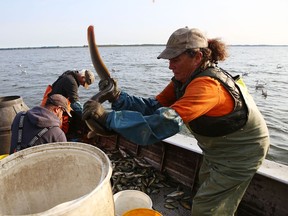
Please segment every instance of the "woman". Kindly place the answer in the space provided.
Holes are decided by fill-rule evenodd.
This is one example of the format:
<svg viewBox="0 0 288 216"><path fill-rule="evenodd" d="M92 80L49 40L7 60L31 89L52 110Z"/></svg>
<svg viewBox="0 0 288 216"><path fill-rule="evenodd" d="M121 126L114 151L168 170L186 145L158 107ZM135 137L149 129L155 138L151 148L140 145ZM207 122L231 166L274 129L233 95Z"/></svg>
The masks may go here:
<svg viewBox="0 0 288 216"><path fill-rule="evenodd" d="M197 140L199 145L203 152L203 161L199 175L200 187L193 200L192 209L192 215L229 215L233 216L251 180L267 154L269 143L269 135L266 123L240 77L233 77L227 72L217 66L218 61L224 61L227 56L226 45L219 39L207 39L199 29L180 28L171 35L167 43L166 48L157 58L169 59L169 68L174 75L171 81L162 92L154 98L145 99L129 95L118 90L115 81L115 89L109 101L114 101L112 105L113 111L109 113L105 111L101 105L93 100L85 103L83 117L93 119L108 130L113 130L131 141L141 145L151 144L173 135L179 131L183 121Z"/></svg>

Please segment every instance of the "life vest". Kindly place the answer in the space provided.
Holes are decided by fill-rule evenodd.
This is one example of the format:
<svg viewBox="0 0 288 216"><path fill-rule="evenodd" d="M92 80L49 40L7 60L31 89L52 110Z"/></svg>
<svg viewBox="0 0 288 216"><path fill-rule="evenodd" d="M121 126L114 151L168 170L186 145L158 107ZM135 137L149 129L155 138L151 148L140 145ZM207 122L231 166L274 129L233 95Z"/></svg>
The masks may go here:
<svg viewBox="0 0 288 216"><path fill-rule="evenodd" d="M45 92L43 96L43 98L41 102L41 106L44 107L48 98L48 96L51 92L52 90L52 86L50 85L49 84L46 88Z"/></svg>
<svg viewBox="0 0 288 216"><path fill-rule="evenodd" d="M238 87L236 83L240 76L233 77L227 72L220 68L216 67L210 67L203 71L196 71L184 85L180 85L178 81L173 80L175 84L175 92L177 99L183 96L186 88L189 83L194 79L199 77L208 76L215 79L221 83L230 94L233 98L234 102L234 108L232 112L226 115L222 116L210 116L204 115L197 118L189 122L187 125L192 131L200 135L211 137L223 136L236 131L241 128L246 124L248 116L248 109L239 86Z"/></svg>

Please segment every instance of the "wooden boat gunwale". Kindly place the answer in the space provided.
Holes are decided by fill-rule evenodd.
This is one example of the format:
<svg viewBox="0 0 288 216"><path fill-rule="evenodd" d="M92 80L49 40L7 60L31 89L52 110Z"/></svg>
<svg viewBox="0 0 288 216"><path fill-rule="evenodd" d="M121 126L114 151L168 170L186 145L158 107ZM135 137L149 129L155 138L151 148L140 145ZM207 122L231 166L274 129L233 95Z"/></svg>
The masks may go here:
<svg viewBox="0 0 288 216"><path fill-rule="evenodd" d="M283 164L278 163L267 159L265 159L263 163L257 172L259 174L268 177L286 184L288 184L288 166ZM195 138L186 136L181 134L176 134L175 136L165 139L164 141L173 145L175 145L197 153L202 154L202 150L200 148L197 144L197 140Z"/></svg>

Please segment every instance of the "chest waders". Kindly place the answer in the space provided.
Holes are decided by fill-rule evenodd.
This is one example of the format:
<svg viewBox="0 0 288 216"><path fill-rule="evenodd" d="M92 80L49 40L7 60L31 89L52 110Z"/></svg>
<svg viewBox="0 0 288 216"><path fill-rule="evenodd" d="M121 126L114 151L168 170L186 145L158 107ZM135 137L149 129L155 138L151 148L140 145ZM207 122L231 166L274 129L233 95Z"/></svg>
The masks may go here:
<svg viewBox="0 0 288 216"><path fill-rule="evenodd" d="M46 127L39 131L31 140L28 144L27 146L23 145L22 141L23 137L23 131L24 121L26 114L26 112L23 112L20 117L18 128L17 146L14 152L19 151L22 149L34 146L37 140L45 134L52 126L50 127Z"/></svg>
<svg viewBox="0 0 288 216"><path fill-rule="evenodd" d="M203 162L199 174L200 187L197 192L193 200L192 209L192 216L199 216L207 215L220 216L233 216L251 180L264 159L267 153L270 143L268 130L266 124L253 99L249 94L243 80L239 79L235 84L238 86L247 108L247 120L244 126L234 132L221 136L203 136L191 131L203 152Z"/></svg>

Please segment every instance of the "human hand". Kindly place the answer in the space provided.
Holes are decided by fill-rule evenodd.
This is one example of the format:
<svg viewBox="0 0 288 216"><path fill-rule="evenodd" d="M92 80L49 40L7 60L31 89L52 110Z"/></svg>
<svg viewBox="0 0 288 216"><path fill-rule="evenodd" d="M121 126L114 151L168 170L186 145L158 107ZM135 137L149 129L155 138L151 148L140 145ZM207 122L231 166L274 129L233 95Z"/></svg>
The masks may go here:
<svg viewBox="0 0 288 216"><path fill-rule="evenodd" d="M100 80L98 84L99 90L100 91L106 91L104 96L103 97L111 103L112 103L117 100L121 92L118 88L117 81L115 79L111 78L108 80ZM110 89L106 89L111 85Z"/></svg>
<svg viewBox="0 0 288 216"><path fill-rule="evenodd" d="M108 113L107 113L105 109L102 105L102 104L96 101L92 100L88 100L84 105L83 108L83 112L82 119L85 120L92 119L96 121L103 126L105 126Z"/></svg>

